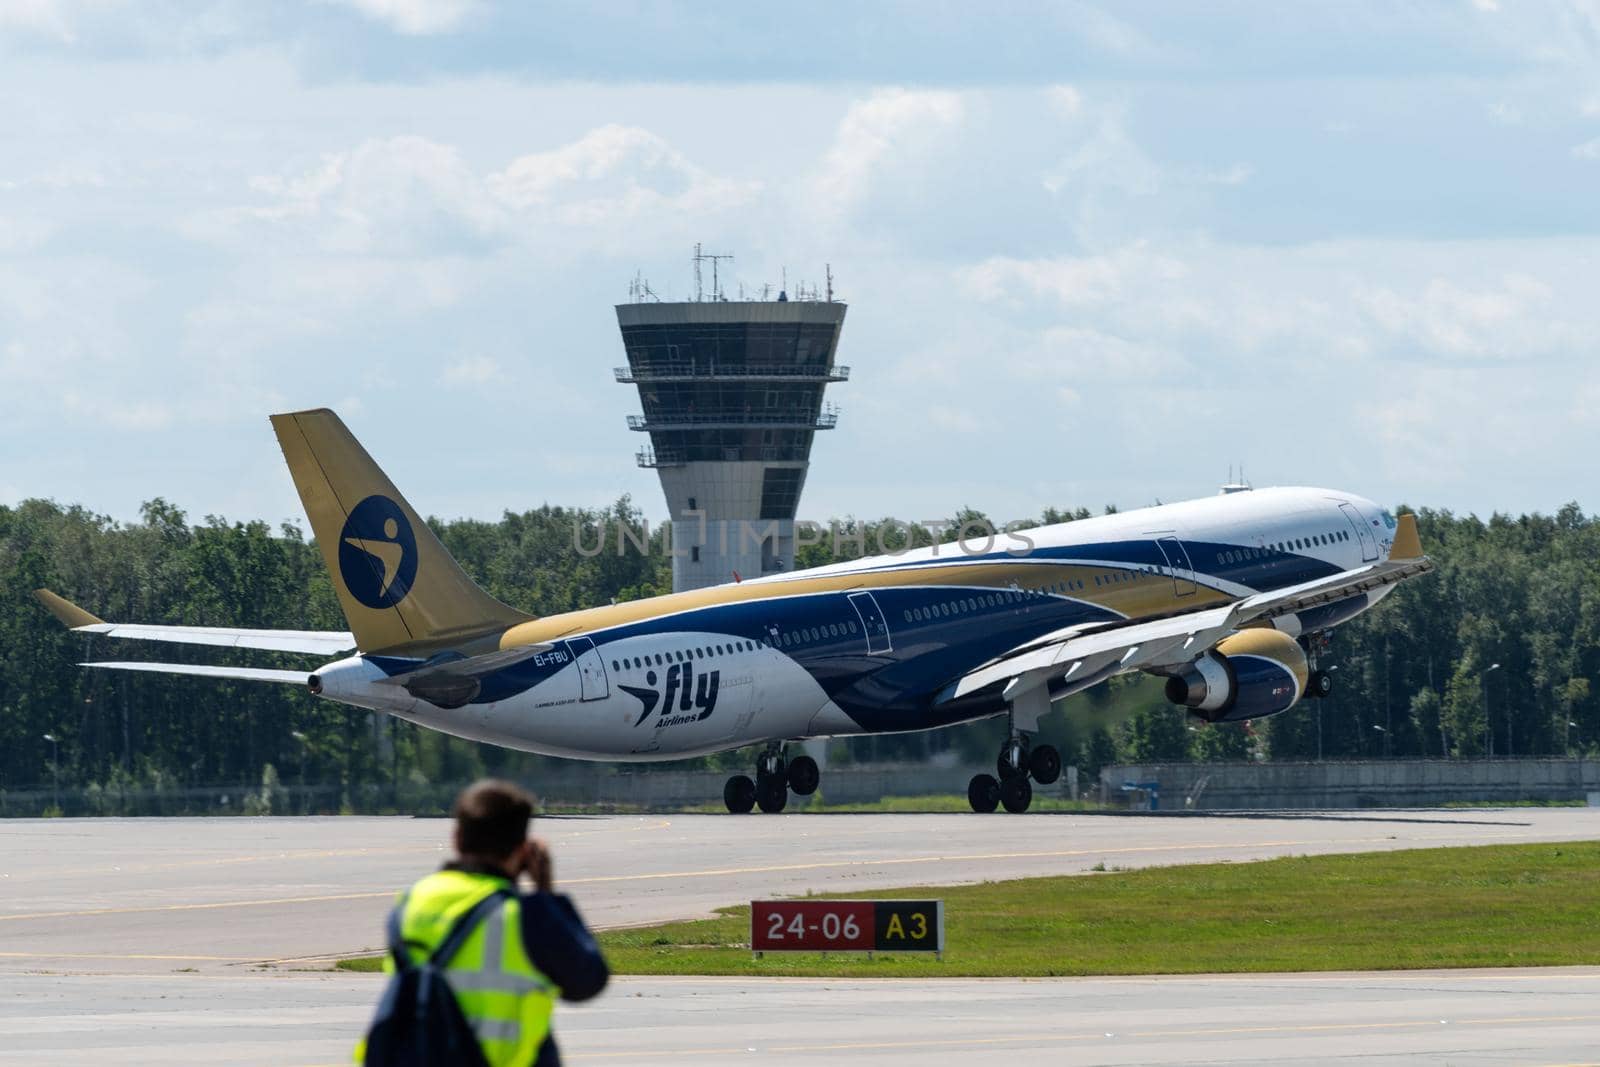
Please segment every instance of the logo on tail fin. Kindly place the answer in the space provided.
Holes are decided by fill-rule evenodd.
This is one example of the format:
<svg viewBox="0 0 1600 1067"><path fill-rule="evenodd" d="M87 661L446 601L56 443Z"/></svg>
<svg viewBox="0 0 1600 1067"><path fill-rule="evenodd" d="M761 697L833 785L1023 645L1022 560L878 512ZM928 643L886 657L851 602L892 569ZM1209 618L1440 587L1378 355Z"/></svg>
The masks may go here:
<svg viewBox="0 0 1600 1067"><path fill-rule="evenodd" d="M346 587L359 603L375 609L391 607L401 602L408 594L416 576L418 562L416 540L410 524L402 510L393 500L374 494L363 500L352 509L341 531L338 556L340 575Z"/></svg>

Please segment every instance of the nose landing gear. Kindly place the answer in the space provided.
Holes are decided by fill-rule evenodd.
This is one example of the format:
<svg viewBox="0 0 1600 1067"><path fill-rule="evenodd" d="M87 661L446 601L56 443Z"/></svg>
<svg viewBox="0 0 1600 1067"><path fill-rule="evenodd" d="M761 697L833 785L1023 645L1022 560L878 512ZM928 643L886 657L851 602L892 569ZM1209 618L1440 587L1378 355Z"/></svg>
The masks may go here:
<svg viewBox="0 0 1600 1067"><path fill-rule="evenodd" d="M785 762L782 743L774 743L766 748L758 759L754 781L748 775L736 775L728 779L724 791L724 803L730 813L745 814L758 806L763 813L776 814L785 809L790 791L803 797L815 793L820 783L820 770L816 761L808 755L801 755Z"/></svg>

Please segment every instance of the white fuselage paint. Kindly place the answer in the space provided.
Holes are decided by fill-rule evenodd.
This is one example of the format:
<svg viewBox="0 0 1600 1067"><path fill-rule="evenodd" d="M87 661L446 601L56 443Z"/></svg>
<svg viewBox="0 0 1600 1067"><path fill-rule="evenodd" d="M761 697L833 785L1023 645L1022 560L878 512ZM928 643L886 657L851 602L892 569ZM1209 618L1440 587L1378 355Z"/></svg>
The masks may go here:
<svg viewBox="0 0 1600 1067"><path fill-rule="evenodd" d="M791 654L747 635L670 628L663 632L612 639L602 630L589 634L600 647L603 695L586 694L576 661L509 698L446 710L412 697L399 686L383 683L384 673L358 654L318 670L324 697L378 711L458 736L549 755L612 761L647 761L685 758L771 740L864 732ZM1015 550L1017 561L1037 560L1041 549L1176 537L1183 544L1221 544L1249 550L1294 543L1293 555L1348 570L1388 556L1394 537L1393 518L1369 500L1347 493L1317 489L1274 489L1243 492L997 535L995 550ZM951 587L961 588L961 568L977 562L950 544L891 556L879 556L746 582L770 589L771 617L781 619L785 606L816 594L784 587L819 577L889 571L915 564L951 567ZM696 687L710 670L718 673L715 714L699 717L695 693L669 683L668 664L688 663ZM1273 584L1270 574L1254 587L1213 572L1193 559L1193 579L1230 598L1245 597ZM659 693L661 705L641 721L644 704L626 685ZM1076 559L1074 566L1126 568L1125 561ZM1299 619L1289 614L1273 624L1298 637ZM656 664L652 669L611 672L612 662ZM1348 538L1319 544L1326 534L1350 530ZM1370 595L1373 604L1389 591L1385 588ZM707 659L699 651L723 649Z"/></svg>

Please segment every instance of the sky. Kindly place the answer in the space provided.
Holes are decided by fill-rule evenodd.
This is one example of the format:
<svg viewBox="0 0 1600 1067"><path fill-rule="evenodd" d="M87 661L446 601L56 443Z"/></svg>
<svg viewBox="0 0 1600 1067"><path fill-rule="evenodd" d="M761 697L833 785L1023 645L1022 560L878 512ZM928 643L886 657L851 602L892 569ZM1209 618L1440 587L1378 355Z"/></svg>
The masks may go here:
<svg viewBox="0 0 1600 1067"><path fill-rule="evenodd" d="M331 405L423 514L488 518L545 504L604 506L627 492L653 517L666 509L654 472L635 467L637 394L611 375L625 361L613 310L639 271L667 299L691 291L693 244L733 255L728 286L821 281L828 264L849 307L838 355L853 377L829 390L840 428L817 434L800 517L891 516L913 521L975 507L1004 522L1055 507L1131 507L1210 494L1239 466L1252 483L1336 486L1380 500L1483 514L1600 506L1593 466L1600 421L1600 1L1288 4L825 2L779 6L714 1L491 3L485 0L0 1L0 504L41 496L131 521L158 495L199 516L304 522L266 415Z"/></svg>

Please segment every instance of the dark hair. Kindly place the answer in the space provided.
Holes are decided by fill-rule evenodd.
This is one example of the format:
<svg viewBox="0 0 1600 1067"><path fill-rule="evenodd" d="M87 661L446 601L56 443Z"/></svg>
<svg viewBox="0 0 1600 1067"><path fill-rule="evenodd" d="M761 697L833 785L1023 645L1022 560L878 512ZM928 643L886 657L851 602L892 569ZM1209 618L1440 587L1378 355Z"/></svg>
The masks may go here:
<svg viewBox="0 0 1600 1067"><path fill-rule="evenodd" d="M457 797L452 810L457 826L457 845L461 853L499 858L509 857L526 839L534 803L533 797L515 784L506 781L489 779L480 781L468 787Z"/></svg>

